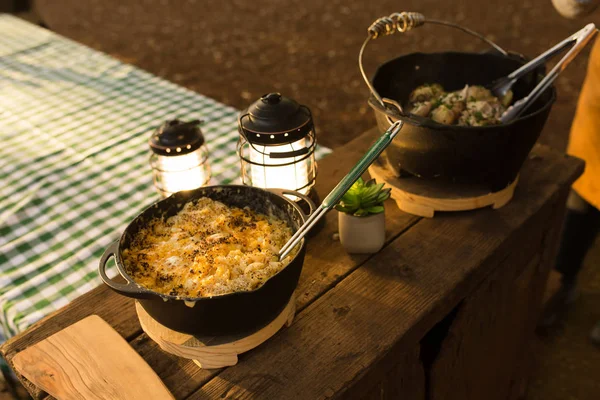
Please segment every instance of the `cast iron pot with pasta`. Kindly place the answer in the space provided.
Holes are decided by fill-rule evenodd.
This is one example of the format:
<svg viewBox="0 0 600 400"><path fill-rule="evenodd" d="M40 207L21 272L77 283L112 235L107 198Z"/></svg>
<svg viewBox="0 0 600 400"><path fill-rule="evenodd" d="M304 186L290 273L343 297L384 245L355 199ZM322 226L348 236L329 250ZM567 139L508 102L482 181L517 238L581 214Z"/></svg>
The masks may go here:
<svg viewBox="0 0 600 400"><path fill-rule="evenodd" d="M391 167L397 176L414 176L422 179L480 185L495 191L503 189L515 180L528 154L539 137L556 97L554 87L547 88L535 102L518 118L510 122L484 126L447 125L409 112L406 108L411 91L424 84L439 84L448 92L459 90L467 85L488 85L497 79L508 75L526 62L522 56L507 52L481 35L460 26L448 22L429 19L418 13L400 13L379 19L369 29L369 35L360 52L359 63L364 78L371 91L368 103L374 110L379 130L383 132L395 121L400 120L404 122L402 129L384 153L387 165ZM367 43L374 38L399 32L404 32L426 23L451 26L473 35L491 45L494 50L478 53L457 52L413 53L395 58L379 66L371 81L367 78L362 63L362 56ZM512 103L526 96L542 80L545 67L541 66L520 79L512 86L513 96Z"/></svg>
<svg viewBox="0 0 600 400"><path fill-rule="evenodd" d="M107 248L100 261L99 272L104 283L119 294L137 299L146 312L161 324L176 331L196 335L226 335L252 332L264 326L274 319L286 306L296 288L303 264L306 246L304 240L291 260L286 266L256 289L249 291L241 291L209 297L184 297L156 292L138 284L128 273L123 260L123 250L129 249L135 237L143 230L147 228L149 222L158 218L165 221L182 210L187 203L206 197L232 207L249 207L252 211L268 215L274 215L287 223L293 231L297 230L307 218L298 204L283 195L288 194L299 197L308 202L312 212L315 207L311 200L296 192L284 190L266 190L248 186L223 185L204 187L189 191L179 192L155 203L143 211L128 225L118 241L114 242ZM113 256L118 271L127 283L120 283L108 277L106 273L106 263Z"/></svg>

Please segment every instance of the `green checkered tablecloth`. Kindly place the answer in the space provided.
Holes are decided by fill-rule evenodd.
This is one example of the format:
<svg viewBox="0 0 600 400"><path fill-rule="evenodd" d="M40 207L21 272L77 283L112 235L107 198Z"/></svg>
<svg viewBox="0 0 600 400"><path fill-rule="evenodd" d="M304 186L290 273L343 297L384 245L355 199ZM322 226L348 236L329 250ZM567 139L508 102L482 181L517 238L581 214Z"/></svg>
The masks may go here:
<svg viewBox="0 0 600 400"><path fill-rule="evenodd" d="M239 164L235 151L237 138L236 123L237 110L168 82L110 57L16 18L0 14L0 324L0 342L25 329L36 321L100 284L96 269L101 252L119 236L129 221L145 207L159 198L152 185L147 140L150 132L168 118L204 119L203 129L211 155L210 160L214 184L236 182L239 177ZM330 151L321 147L316 154L320 157Z"/></svg>

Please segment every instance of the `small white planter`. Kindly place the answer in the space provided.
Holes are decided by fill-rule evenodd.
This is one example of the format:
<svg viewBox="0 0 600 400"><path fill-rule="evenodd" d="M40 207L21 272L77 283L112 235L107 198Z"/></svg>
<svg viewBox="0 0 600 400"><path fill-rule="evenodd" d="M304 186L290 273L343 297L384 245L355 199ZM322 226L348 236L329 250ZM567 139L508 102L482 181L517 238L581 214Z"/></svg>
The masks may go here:
<svg viewBox="0 0 600 400"><path fill-rule="evenodd" d="M385 240L385 214L383 213L361 217L353 216L342 212L338 212L338 220L339 238L342 245L348 253L359 254L375 253L383 247Z"/></svg>

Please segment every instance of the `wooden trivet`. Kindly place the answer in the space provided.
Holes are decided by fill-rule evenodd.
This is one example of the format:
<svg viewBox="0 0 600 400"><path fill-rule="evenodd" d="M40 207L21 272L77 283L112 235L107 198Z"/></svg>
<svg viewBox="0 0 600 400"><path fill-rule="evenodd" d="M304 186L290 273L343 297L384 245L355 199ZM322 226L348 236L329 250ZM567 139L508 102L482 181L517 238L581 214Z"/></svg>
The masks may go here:
<svg viewBox="0 0 600 400"><path fill-rule="evenodd" d="M146 312L136 300L136 310L142 329L152 339L165 351L183 358L191 359L200 367L206 369L220 368L237 364L238 360L238 355L248 351L258 346L270 338L285 325L289 327L295 315L295 296L292 297L285 308L272 322L254 333L247 335L215 336L200 337L178 332L166 327L155 320Z"/></svg>
<svg viewBox="0 0 600 400"><path fill-rule="evenodd" d="M385 182L391 189L391 197L402 211L415 215L432 218L436 211L465 211L490 206L495 209L501 208L512 199L519 177L503 190L492 192L483 186L459 184L421 179L414 177L398 177L386 161L383 153L369 168L369 174L380 183Z"/></svg>

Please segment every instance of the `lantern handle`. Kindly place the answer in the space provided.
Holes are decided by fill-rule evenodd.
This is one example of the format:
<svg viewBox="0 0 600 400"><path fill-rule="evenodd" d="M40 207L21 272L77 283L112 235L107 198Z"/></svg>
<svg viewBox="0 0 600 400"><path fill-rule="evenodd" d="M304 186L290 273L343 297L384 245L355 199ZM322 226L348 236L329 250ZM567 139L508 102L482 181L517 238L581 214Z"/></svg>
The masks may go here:
<svg viewBox="0 0 600 400"><path fill-rule="evenodd" d="M193 126L200 125L204 123L204 120L195 119L190 121L181 123L180 126Z"/></svg>
<svg viewBox="0 0 600 400"><path fill-rule="evenodd" d="M243 128L242 122L243 118L249 116L249 113L239 114L237 121L238 121L238 131L243 138L248 142L250 142L249 141L245 133L245 131Z"/></svg>
<svg viewBox="0 0 600 400"><path fill-rule="evenodd" d="M269 157L274 159L283 158L290 158L300 156L308 153L309 149L305 146L304 148L288 152L271 152L269 153Z"/></svg>

